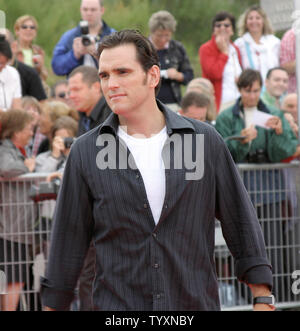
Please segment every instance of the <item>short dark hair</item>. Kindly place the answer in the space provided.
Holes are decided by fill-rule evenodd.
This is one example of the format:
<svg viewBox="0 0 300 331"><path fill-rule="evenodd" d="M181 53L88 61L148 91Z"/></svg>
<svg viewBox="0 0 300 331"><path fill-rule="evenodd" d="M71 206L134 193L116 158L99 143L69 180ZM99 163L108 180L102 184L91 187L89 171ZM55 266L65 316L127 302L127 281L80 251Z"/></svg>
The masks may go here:
<svg viewBox="0 0 300 331"><path fill-rule="evenodd" d="M273 71L280 70L286 72L288 75L288 71L284 68L279 66L277 67L272 68L267 72L266 79L269 79L270 78Z"/></svg>
<svg viewBox="0 0 300 331"><path fill-rule="evenodd" d="M226 11L221 11L216 14L212 21L212 30L214 29L216 22L220 22L225 20L228 19L229 19L232 25L233 30L235 33L236 27L236 20L234 16L230 13Z"/></svg>
<svg viewBox="0 0 300 331"><path fill-rule="evenodd" d="M210 103L211 102L209 97L202 93L196 92L189 92L182 98L181 105L182 111L185 112L190 106L205 107L209 107Z"/></svg>
<svg viewBox="0 0 300 331"><path fill-rule="evenodd" d="M132 44L135 46L137 53L137 59L146 73L155 65L160 67L160 64L158 54L154 46L149 39L144 36L137 30L126 29L114 33L105 37L100 44L98 49L98 53L99 59L104 49L111 49L123 45L128 44ZM160 83L156 88L156 93L157 95L160 88Z"/></svg>
<svg viewBox="0 0 300 331"><path fill-rule="evenodd" d="M100 80L97 69L93 67L87 66L82 65L74 69L71 73L68 78L69 79L74 76L80 73L81 75L82 73L82 81L88 84L89 87L93 85L94 83L99 82L100 82Z"/></svg>
<svg viewBox="0 0 300 331"><path fill-rule="evenodd" d="M237 85L238 89L246 88L250 87L254 84L257 80L262 88L263 85L262 77L259 71L251 69L245 69L240 76L238 80Z"/></svg>
<svg viewBox="0 0 300 331"><path fill-rule="evenodd" d="M6 57L6 58L11 59L12 59L12 53L11 48L9 43L6 39L6 36L1 34L0 35L0 53Z"/></svg>

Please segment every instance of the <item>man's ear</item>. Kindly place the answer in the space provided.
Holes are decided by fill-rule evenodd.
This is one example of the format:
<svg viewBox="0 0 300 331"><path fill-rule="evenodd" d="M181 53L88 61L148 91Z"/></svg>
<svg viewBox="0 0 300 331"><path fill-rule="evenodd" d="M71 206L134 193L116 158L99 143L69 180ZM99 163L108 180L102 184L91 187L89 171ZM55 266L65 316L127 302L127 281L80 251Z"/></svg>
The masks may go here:
<svg viewBox="0 0 300 331"><path fill-rule="evenodd" d="M92 84L91 88L96 91L102 93L101 87L101 83L100 82L96 82Z"/></svg>
<svg viewBox="0 0 300 331"><path fill-rule="evenodd" d="M149 70L148 73L150 78L149 79L149 86L154 88L155 89L158 85L160 82L160 69L157 65L153 65Z"/></svg>
<svg viewBox="0 0 300 331"><path fill-rule="evenodd" d="M178 111L180 115L184 115L184 113L182 109L178 109L180 110Z"/></svg>

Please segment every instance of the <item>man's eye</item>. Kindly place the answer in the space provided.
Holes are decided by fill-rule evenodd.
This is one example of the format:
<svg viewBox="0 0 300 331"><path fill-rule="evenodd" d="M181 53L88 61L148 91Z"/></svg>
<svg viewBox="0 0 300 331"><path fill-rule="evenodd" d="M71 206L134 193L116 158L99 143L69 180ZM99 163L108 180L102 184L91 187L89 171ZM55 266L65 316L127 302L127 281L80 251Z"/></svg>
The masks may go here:
<svg viewBox="0 0 300 331"><path fill-rule="evenodd" d="M105 74L100 74L99 76L100 80L103 80L107 78L109 76Z"/></svg>

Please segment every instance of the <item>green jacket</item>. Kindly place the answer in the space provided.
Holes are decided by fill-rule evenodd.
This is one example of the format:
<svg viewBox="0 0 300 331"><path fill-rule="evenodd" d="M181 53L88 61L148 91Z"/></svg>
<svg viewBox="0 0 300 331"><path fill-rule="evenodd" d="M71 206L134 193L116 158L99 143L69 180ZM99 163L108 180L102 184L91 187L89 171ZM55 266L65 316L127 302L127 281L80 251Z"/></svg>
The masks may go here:
<svg viewBox="0 0 300 331"><path fill-rule="evenodd" d="M274 130L269 130L256 126L258 133L257 138L252 141L251 144L243 144L238 140L227 140L226 142L234 160L237 163L241 163L246 161L247 157L250 153L254 153L258 150L264 150L270 162L275 163L279 162L295 153L298 141L282 112L275 108L268 107L261 101L260 101L257 108L261 111L267 113L280 117L282 124L283 132L281 135L277 135ZM236 104L220 113L216 121L216 128L225 140L231 136L240 135L242 130L245 128L245 123L243 117L243 107L241 104L241 100L239 99Z"/></svg>

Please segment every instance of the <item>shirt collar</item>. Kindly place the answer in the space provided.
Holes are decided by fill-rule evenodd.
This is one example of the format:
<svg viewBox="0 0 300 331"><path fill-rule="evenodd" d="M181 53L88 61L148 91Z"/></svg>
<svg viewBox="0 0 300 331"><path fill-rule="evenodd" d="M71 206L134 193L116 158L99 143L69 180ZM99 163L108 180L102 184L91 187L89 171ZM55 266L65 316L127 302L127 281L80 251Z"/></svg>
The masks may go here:
<svg viewBox="0 0 300 331"><path fill-rule="evenodd" d="M186 130L195 132L195 128L191 122L185 118L178 115L171 110L158 100L157 99L157 104L159 108L165 116L167 132L169 136L176 132L183 131L181 130ZM117 135L119 124L119 120L116 114L112 113L100 127L99 130L99 134L108 133L112 133L115 135Z"/></svg>
<svg viewBox="0 0 300 331"><path fill-rule="evenodd" d="M239 98L234 106L233 105L232 111L234 115L239 117L240 116L240 112L244 113L244 108L241 101L241 98ZM264 103L260 100L259 101L257 107L258 110L269 114L270 112L270 111Z"/></svg>
<svg viewBox="0 0 300 331"><path fill-rule="evenodd" d="M95 106L92 111L90 115L88 116L87 117L85 113L80 113L81 118L82 117L86 117L90 118L93 122L97 121L98 118L100 113L101 113L103 107L105 103L106 102L104 97L101 97L100 99Z"/></svg>

